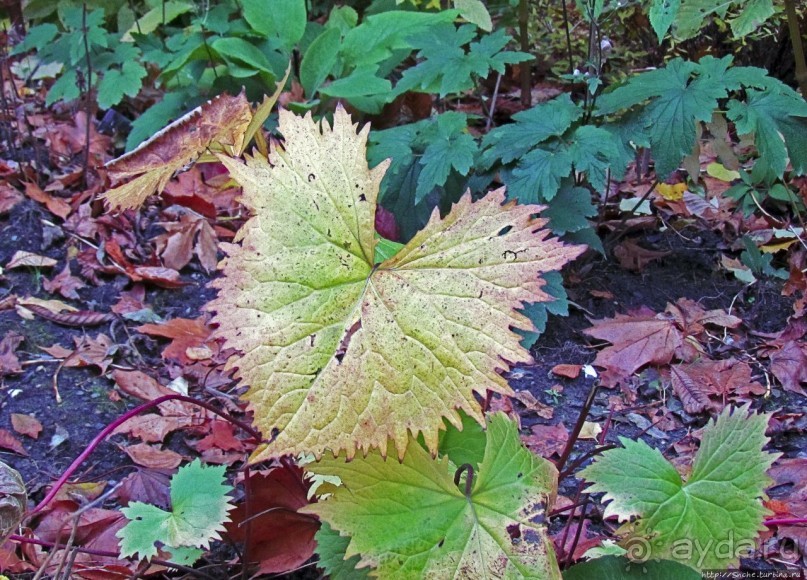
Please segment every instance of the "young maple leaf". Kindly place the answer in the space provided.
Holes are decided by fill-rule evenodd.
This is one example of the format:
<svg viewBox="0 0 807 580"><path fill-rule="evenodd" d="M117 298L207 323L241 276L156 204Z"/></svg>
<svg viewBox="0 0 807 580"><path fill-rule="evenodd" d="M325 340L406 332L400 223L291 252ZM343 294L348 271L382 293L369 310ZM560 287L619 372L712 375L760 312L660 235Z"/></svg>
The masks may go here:
<svg viewBox="0 0 807 580"><path fill-rule="evenodd" d="M152 505L134 501L120 511L131 521L116 534L120 540L120 557L136 556L148 559L157 555L157 543L171 551L175 562L184 563L177 556L188 557L201 555L187 548L208 548L211 540L218 539L224 528L223 524L229 520L228 512L234 508L227 495L233 489L224 482L224 466L204 466L198 459L180 469L172 478L170 486L171 510L167 511Z"/></svg>
<svg viewBox="0 0 807 580"><path fill-rule="evenodd" d="M513 329L532 329L530 320L516 310L528 302L549 301L540 273L557 270L584 250L549 238L544 221L532 217L543 208L504 202L504 190L496 190L474 204L466 194L443 220L436 209L426 227L394 256L376 265L375 217L379 186L389 162L369 170L366 159L367 126L358 133L346 111L337 109L333 127L281 110L279 127L286 140L284 149L274 146L268 160L255 156L246 165L222 156L222 161L244 189L243 202L255 214L236 235L240 245L224 244L223 277L211 283L220 293L209 305L226 346L244 353L229 360L242 384L250 386L246 396L255 414L255 425L267 434L279 428L279 436L252 456L253 461L306 451L321 457L326 449L352 457L357 448L386 450L389 437L402 457L411 433L423 433L427 447L434 452L443 418L459 426L459 408L480 422L484 421L476 396L487 392L512 393L501 373L512 363L532 360Z"/></svg>
<svg viewBox="0 0 807 580"><path fill-rule="evenodd" d="M605 492L605 518L614 515L623 521L638 516L634 536L627 540L628 552L642 561L650 559L673 559L699 569L725 569L736 564L753 543L762 526L763 517L767 511L761 500L764 490L771 482L765 472L779 455L762 451L768 439L765 435L769 415L751 413L746 406L733 411L727 406L717 419L707 425L688 480L684 481L674 467L660 453L643 442L620 438L623 448L606 451L578 475L593 484L587 489L591 493Z"/></svg>

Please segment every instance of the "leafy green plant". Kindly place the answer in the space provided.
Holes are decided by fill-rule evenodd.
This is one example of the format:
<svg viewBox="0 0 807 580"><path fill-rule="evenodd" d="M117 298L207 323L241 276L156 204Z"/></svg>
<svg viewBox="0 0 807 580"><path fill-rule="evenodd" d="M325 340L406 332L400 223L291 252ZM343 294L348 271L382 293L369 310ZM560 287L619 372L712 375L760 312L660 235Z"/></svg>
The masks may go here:
<svg viewBox="0 0 807 580"><path fill-rule="evenodd" d="M580 472L580 476L590 483L589 493L603 492L607 503L605 517L616 516L622 521L635 518L634 526L624 543L631 558L641 561L652 559L672 559L699 569L724 569L737 563L753 546L767 511L761 500L764 490L771 482L765 472L779 455L762 451L768 440L764 435L769 416L750 412L747 406L733 411L728 406L716 420L707 425L689 477L685 480L659 451L642 442L620 438L623 448L606 451L589 466Z"/></svg>
<svg viewBox="0 0 807 580"><path fill-rule="evenodd" d="M403 461L385 460L377 450L348 464L339 458L325 458L306 467L311 473L339 477L342 485L326 489L332 494L328 498L303 509L319 516L332 528L350 536L345 555L362 554L358 567L371 566L380 577L498 577L561 578L542 520L547 503L555 492L557 472L551 463L534 455L521 444L516 425L501 413L488 417L487 429L472 436L483 442L482 452L467 452L465 446L446 451L436 460L412 437L409 442ZM328 551L342 549L342 545L325 542L319 548L329 563L340 559ZM457 438L456 428L449 427L447 437Z"/></svg>
<svg viewBox="0 0 807 580"><path fill-rule="evenodd" d="M120 103L124 96L136 96L142 85L142 79L148 74L141 63L141 51L131 44L120 41L121 34L109 33L104 25L104 12L100 10L87 11L81 7L68 7L63 10L62 28L53 23L43 23L31 28L23 41L14 48L12 54L21 54L32 50L36 50L36 56L43 65L62 64L62 72L48 92L45 104L49 105L59 101L72 101L80 96L82 87L85 92L91 89L97 90L97 102L103 110Z"/></svg>
<svg viewBox="0 0 807 580"><path fill-rule="evenodd" d="M234 508L226 495L233 489L225 483L224 476L225 466L204 466L198 459L180 468L171 479L170 486L171 510L167 511L155 506L139 502L133 502L121 511L129 521L117 534L120 539L120 553L122 558L133 556L143 559L149 559L158 555L158 549L170 552L172 562L180 564L193 564L202 554L201 548L208 548L211 540L220 538L219 533L224 530L223 524L229 520L227 512Z"/></svg>

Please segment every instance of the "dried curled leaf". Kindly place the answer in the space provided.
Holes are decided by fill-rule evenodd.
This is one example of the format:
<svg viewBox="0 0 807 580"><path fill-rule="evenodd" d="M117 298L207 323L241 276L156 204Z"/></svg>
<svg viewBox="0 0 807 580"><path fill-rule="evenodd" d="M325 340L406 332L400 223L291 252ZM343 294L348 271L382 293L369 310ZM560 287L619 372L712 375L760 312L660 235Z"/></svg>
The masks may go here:
<svg viewBox="0 0 807 580"><path fill-rule="evenodd" d="M103 196L111 210L137 208L152 194L161 193L175 172L186 166L211 148L237 153L242 149L245 133L254 115L243 91L238 96L220 95L188 113L159 132L132 151L110 162L106 166L112 179L116 180L136 176L133 180L108 191Z"/></svg>
<svg viewBox="0 0 807 580"><path fill-rule="evenodd" d="M423 433L427 447L434 452L443 418L459 426L461 409L481 423L485 422L476 397L489 391L511 393L501 373L512 363L532 360L513 329L532 329L531 321L517 311L526 302L549 301L539 274L559 269L583 250L548 238L545 221L533 218L542 208L505 202L501 189L474 203L466 194L443 220L435 209L427 226L393 257L374 266L376 245L374 222L379 185L389 163L368 170L365 150L369 126L358 132L342 108L335 113L333 128L281 110L279 127L286 140L285 150L274 146L268 159L252 158L247 165L222 157L232 176L244 187L243 202L255 214L236 235L240 245L224 245L223 277L211 283L220 293L208 308L216 313L217 335L244 355L229 360L242 384L250 386L246 397L255 413L255 425L267 434L279 428L278 438L252 456L253 461L306 451L319 457L327 450L352 457L357 449L379 448L385 453L390 437L402 457L411 434Z"/></svg>
<svg viewBox="0 0 807 580"><path fill-rule="evenodd" d="M4 463L0 461L0 538L3 538L17 528L25 512L27 500L27 493L21 474Z"/></svg>

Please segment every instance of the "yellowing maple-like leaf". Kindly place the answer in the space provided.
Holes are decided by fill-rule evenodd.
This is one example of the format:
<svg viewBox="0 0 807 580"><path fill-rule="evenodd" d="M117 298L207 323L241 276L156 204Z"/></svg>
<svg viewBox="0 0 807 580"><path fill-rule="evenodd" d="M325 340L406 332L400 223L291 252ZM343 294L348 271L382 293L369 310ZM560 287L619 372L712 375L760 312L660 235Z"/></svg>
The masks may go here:
<svg viewBox="0 0 807 580"><path fill-rule="evenodd" d="M275 439L252 456L253 461L306 451L319 457L327 450L352 457L357 449L386 448L390 437L401 457L411 434L423 433L427 447L434 452L443 418L460 425L459 408L482 423L483 417L476 396L487 392L512 393L500 373L512 362L528 362L530 357L512 328L531 329L531 321L517 311L524 303L551 300L542 290L541 273L559 269L583 250L549 238L543 220L533 218L540 206L503 204L504 190L498 190L473 204L466 194L443 220L436 209L426 227L393 257L375 266L374 220L379 186L388 163L368 169L365 150L369 127L359 131L341 107L334 115L334 128L281 110L280 125L286 147L273 147L268 160L258 156L245 164L221 156L231 175L244 187L243 202L254 214L235 237L239 245L224 245L223 277L211 283L220 293L210 306L226 346L243 353L229 362L248 391L245 396L255 413L255 424L265 435L280 430Z"/></svg>
<svg viewBox="0 0 807 580"><path fill-rule="evenodd" d="M107 164L110 177L114 180L137 176L132 180L106 192L103 196L110 209L122 209L137 208L152 194L161 193L174 173L194 161L212 146L237 153L241 150L247 128L252 118L252 110L243 92L235 97L223 94L197 108L175 121L133 150Z"/></svg>

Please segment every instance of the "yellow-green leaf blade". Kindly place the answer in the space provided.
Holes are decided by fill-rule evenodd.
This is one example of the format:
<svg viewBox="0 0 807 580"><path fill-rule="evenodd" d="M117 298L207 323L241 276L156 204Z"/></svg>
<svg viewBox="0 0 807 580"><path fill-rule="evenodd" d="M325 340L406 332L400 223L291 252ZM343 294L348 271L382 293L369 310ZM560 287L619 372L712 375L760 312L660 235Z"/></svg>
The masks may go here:
<svg viewBox="0 0 807 580"><path fill-rule="evenodd" d="M347 463L341 458L326 458L305 468L314 473L339 476L343 485L335 489L333 496L303 509L318 515L342 533L352 537L345 555L362 554L361 564L373 566L378 577L423 578L486 578L519 577L548 579L561 577L542 524L534 522L544 511L548 498L554 494L557 473L550 463L533 455L520 444L516 425L499 413L489 419L485 456L474 478L473 488L469 498L453 483L455 468L446 458L435 460L412 438L402 463L390 458L384 460L378 452ZM514 539L516 528L521 536Z"/></svg>
<svg viewBox="0 0 807 580"><path fill-rule="evenodd" d="M345 111L338 109L332 128L281 111L280 129L286 140L285 149L273 148L268 162L258 156L246 165L221 157L233 176L244 188L243 202L255 213L236 237L242 246L225 246L224 277L212 284L221 291L210 307L227 346L244 353L230 361L242 383L251 387L246 396L255 412L255 424L266 434L278 429L278 437L252 457L253 461L287 454L332 452L380 449L385 453L390 438L401 457L411 434L423 433L428 448L436 452L438 431L444 418L459 426L458 409L482 422L476 394L510 391L500 372L530 357L511 328L530 329L530 321L516 311L523 303L547 300L540 273L559 268L582 250L547 239L536 206L501 205L505 194L501 190L474 204L466 196L444 220L436 212L427 226L394 257L374 267L375 238L374 217L379 186L386 164L369 171L365 157L367 128L358 133Z"/></svg>

